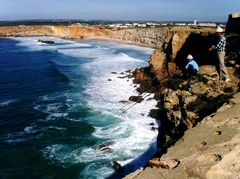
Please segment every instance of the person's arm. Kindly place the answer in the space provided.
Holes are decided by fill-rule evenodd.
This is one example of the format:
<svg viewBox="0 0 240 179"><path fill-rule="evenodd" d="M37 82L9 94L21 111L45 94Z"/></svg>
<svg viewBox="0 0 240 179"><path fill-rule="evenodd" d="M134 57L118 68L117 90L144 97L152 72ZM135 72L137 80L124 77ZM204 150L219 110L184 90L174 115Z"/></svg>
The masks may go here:
<svg viewBox="0 0 240 179"><path fill-rule="evenodd" d="M185 66L185 70L187 70L189 65L189 64L188 62Z"/></svg>
<svg viewBox="0 0 240 179"><path fill-rule="evenodd" d="M209 51L211 51L215 49L216 48L213 44L208 50Z"/></svg>

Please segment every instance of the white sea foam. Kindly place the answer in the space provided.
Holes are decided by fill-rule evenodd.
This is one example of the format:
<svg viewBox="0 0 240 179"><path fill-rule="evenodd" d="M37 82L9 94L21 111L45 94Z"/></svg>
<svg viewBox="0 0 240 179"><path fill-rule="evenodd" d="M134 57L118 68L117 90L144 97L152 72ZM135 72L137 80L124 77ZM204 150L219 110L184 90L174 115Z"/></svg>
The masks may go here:
<svg viewBox="0 0 240 179"><path fill-rule="evenodd" d="M59 45L43 45L35 43L37 38L24 38L20 40L20 45L29 47L33 50L52 49L57 51L65 55L77 58L87 58L92 59L87 61L76 69L82 70L89 74L89 81L84 87L84 92L88 107L95 111L99 118L90 115L87 122L93 125L95 130L92 136L99 139L99 141L111 141L112 145L108 146L114 151L104 153L98 150L96 146L103 143L99 143L94 146L81 148L73 150L69 147L62 144L53 145L46 147L43 151L44 156L64 164L66 160L77 163L90 163L84 170L85 175L90 169L92 174L101 177L100 172L107 171L108 175L112 172L112 169L105 165L95 167L94 162L102 160L116 160L123 164L132 161L151 148L156 148L155 144L157 135L157 131L151 131L150 123L154 123L156 128L158 125L155 120L148 116L149 110L156 107L156 100L145 100L123 113L123 110L131 106L133 102L128 103L126 106L118 101L127 100L131 96L138 95L133 84L133 79L125 78L118 78L129 74L118 75L121 71L132 70L138 67L148 66L147 59L133 57L119 49L128 49L137 50L144 54L149 55L152 51L151 49L133 46L102 42L98 43L90 42L75 42L54 38L45 38L52 39ZM45 96L38 100L44 102L35 104L34 109L39 110L48 114L47 120L51 120L63 117L67 117L67 113L59 111L65 103L58 103L54 102L54 97L49 96ZM155 150L151 149L150 156ZM153 98L152 94L147 98ZM111 74L116 71L118 74ZM46 103L47 100L50 104Z"/></svg>
<svg viewBox="0 0 240 179"><path fill-rule="evenodd" d="M155 108L156 102L155 100L144 101L130 109L124 113L120 110L123 105L118 101L127 100L132 95L138 95L132 84L132 79L124 78L117 78L120 76L110 73L113 72L121 72L138 67L147 65L146 61L130 57L126 54L118 53L113 54L109 57L108 53L105 54L102 52L101 56L96 58L94 61L84 64L84 68L91 74L91 83L88 84L85 92L88 96L88 104L91 108L102 112L103 114L114 111L116 116L123 121L116 125L95 127L95 131L93 135L98 138L106 140L110 140L114 143L111 147L116 155L121 158L129 158L128 162L131 161L142 153L149 149L152 144L156 141L157 132L150 130L149 123L154 122L157 128L157 123L147 115L150 109ZM85 154L95 150L88 148L90 149L83 149L83 152L79 154L78 158L88 160L92 158L93 156ZM112 153L107 153L108 157L113 159L115 158ZM94 157L98 158L100 155ZM154 96L150 95L149 98ZM105 159L105 155L102 159Z"/></svg>
<svg viewBox="0 0 240 179"><path fill-rule="evenodd" d="M7 106L16 102L18 100L12 99L11 100L7 100L3 101L0 102L0 107L2 107Z"/></svg>
<svg viewBox="0 0 240 179"><path fill-rule="evenodd" d="M3 136L2 137L6 143L13 144L22 143L31 141L31 140L40 138L42 135L43 134L38 134L33 136L27 135L30 134L38 132L36 131L38 130L33 130L33 128L29 127L28 129L28 127L24 129L24 131L15 132L13 133L9 133Z"/></svg>
<svg viewBox="0 0 240 179"><path fill-rule="evenodd" d="M19 42L17 45L25 47L28 47L29 50L49 50L60 51L64 49L75 49L83 47L91 47L91 45L82 43L76 43L72 41L53 37L45 37L41 38L37 37L10 37L11 39L19 41ZM38 43L38 39L46 40L50 40L55 42L54 44L50 44Z"/></svg>
<svg viewBox="0 0 240 179"><path fill-rule="evenodd" d="M38 126L35 125L31 125L33 126L28 126L24 128L24 131L27 133L36 133L37 132L36 127Z"/></svg>

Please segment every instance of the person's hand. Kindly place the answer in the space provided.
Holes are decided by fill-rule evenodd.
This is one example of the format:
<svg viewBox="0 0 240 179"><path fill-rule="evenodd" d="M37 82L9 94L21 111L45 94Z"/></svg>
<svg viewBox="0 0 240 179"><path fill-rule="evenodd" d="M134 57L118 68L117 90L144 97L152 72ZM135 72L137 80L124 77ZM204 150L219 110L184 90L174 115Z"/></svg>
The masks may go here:
<svg viewBox="0 0 240 179"><path fill-rule="evenodd" d="M215 46L213 44L208 50L208 51L212 51L213 50Z"/></svg>

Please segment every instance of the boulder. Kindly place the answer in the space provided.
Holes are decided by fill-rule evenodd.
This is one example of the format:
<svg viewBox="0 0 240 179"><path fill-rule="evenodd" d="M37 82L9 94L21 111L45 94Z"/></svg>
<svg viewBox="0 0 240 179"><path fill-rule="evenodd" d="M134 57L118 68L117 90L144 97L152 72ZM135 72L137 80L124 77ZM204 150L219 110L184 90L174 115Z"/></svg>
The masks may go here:
<svg viewBox="0 0 240 179"><path fill-rule="evenodd" d="M122 164L120 164L116 161L112 161L111 164L114 169L118 171L122 171L123 169L121 165Z"/></svg>
<svg viewBox="0 0 240 179"><path fill-rule="evenodd" d="M158 109L151 109L149 115L149 116L153 118L157 119L161 118L159 117L160 115L160 110ZM152 124L152 123L151 122L151 124ZM153 123L153 125L154 125L154 124Z"/></svg>
<svg viewBox="0 0 240 179"><path fill-rule="evenodd" d="M111 152L114 150L110 148L109 145L103 144L99 146L98 149L102 152Z"/></svg>
<svg viewBox="0 0 240 179"><path fill-rule="evenodd" d="M174 111L178 111L179 109L179 98L177 92L170 89L165 89L162 93L162 97L163 101L162 99L163 108L168 111L172 110Z"/></svg>
<svg viewBox="0 0 240 179"><path fill-rule="evenodd" d="M141 96L132 96L128 98L130 99L128 100L138 103L140 103L145 99Z"/></svg>
<svg viewBox="0 0 240 179"><path fill-rule="evenodd" d="M167 60L166 55L164 52L157 50L156 49L152 55L151 55L149 63L151 65L151 69L152 71L156 76L159 81L160 81L168 75L168 64Z"/></svg>
<svg viewBox="0 0 240 179"><path fill-rule="evenodd" d="M197 82L195 83L190 85L191 91L192 93L196 95L200 95L208 93L209 89L210 90L208 86L202 82Z"/></svg>
<svg viewBox="0 0 240 179"><path fill-rule="evenodd" d="M147 76L146 69L142 68L138 69L137 68L134 72L134 79L135 77L134 81L137 82L145 81L150 80L151 80L150 76L148 74Z"/></svg>
<svg viewBox="0 0 240 179"><path fill-rule="evenodd" d="M54 44L56 42L48 40L43 40L39 39L38 42L46 44Z"/></svg>
<svg viewBox="0 0 240 179"><path fill-rule="evenodd" d="M149 161L149 165L152 166L156 167L157 168L161 168L171 170L175 168L179 165L180 161L178 159L172 158L165 158L157 159L159 158L154 158L150 160Z"/></svg>

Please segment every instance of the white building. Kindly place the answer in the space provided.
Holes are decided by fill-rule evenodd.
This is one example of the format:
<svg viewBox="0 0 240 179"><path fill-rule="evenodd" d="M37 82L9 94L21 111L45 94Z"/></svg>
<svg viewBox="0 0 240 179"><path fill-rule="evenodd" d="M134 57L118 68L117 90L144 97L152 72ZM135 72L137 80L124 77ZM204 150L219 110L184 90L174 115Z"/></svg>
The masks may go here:
<svg viewBox="0 0 240 179"><path fill-rule="evenodd" d="M197 20L194 20L193 25L197 26L195 25L197 25Z"/></svg>
<svg viewBox="0 0 240 179"><path fill-rule="evenodd" d="M184 23L177 23L174 25L179 26L186 26L188 24Z"/></svg>
<svg viewBox="0 0 240 179"><path fill-rule="evenodd" d="M207 27L216 27L217 26L216 23L199 23L198 26Z"/></svg>

